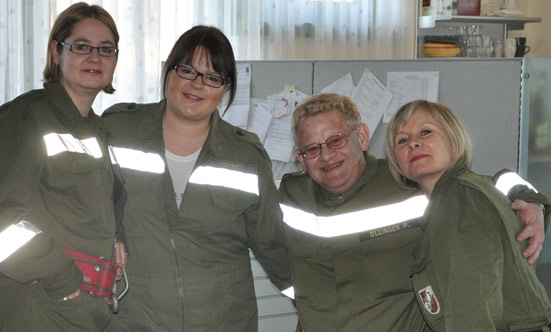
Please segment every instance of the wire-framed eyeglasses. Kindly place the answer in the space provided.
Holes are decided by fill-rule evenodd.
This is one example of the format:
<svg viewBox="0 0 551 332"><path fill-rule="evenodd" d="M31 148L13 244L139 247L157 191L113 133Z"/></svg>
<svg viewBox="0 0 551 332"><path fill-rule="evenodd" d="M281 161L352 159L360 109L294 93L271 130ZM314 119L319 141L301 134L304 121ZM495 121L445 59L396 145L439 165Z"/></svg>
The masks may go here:
<svg viewBox="0 0 551 332"><path fill-rule="evenodd" d="M349 136L359 127L357 126L351 130L348 134L339 134L329 137L325 142L321 143L313 143L305 146L300 149L299 153L303 158L308 159L312 159L318 157L321 153L322 147L324 144L329 148L333 150L337 150L342 148L347 145Z"/></svg>
<svg viewBox="0 0 551 332"><path fill-rule="evenodd" d="M196 80L197 76L201 76L202 82L204 84L211 87L218 88L222 86L227 80L226 80L221 77L217 75L202 73L196 70L192 67L185 65L175 65L174 69L177 75L182 78L188 80Z"/></svg>
<svg viewBox="0 0 551 332"><path fill-rule="evenodd" d="M113 57L117 56L119 49L115 47L109 46L104 46L94 47L89 45L77 43L73 44L68 44L60 40L61 45L66 48L73 53L82 55L86 55L91 54L94 49L97 49L100 56L109 57Z"/></svg>

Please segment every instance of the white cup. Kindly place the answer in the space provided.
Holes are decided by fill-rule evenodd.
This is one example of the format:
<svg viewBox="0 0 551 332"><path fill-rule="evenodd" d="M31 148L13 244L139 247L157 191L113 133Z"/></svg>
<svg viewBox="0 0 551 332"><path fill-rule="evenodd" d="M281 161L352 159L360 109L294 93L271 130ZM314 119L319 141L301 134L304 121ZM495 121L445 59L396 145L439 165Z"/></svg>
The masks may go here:
<svg viewBox="0 0 551 332"><path fill-rule="evenodd" d="M503 41L499 39L494 41L494 53L496 58L502 57L504 56L503 51Z"/></svg>
<svg viewBox="0 0 551 332"><path fill-rule="evenodd" d="M509 57L510 58L515 56L516 50L516 39L514 38L509 38L505 40L503 44L503 53L505 57Z"/></svg>

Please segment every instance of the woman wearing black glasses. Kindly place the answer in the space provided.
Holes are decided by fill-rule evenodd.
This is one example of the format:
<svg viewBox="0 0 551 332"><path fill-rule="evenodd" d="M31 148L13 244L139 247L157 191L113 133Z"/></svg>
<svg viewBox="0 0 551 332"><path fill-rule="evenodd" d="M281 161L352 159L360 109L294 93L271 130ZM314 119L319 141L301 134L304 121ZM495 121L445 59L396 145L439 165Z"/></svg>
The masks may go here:
<svg viewBox="0 0 551 332"><path fill-rule="evenodd" d="M93 101L101 90L111 94L114 90L111 84L117 60L119 35L112 17L102 7L79 3L63 11L55 21L48 42L47 63L44 72L44 88L29 92L3 105L0 109L0 331L117 331L109 306L116 267L108 271L88 265L93 271L81 271L64 249L93 258L105 266L116 259L114 246L117 229L115 203L123 199L121 182L115 173L106 143L107 134L104 123L91 109ZM110 284L104 283L105 291L98 292L97 284L99 279L110 280Z"/></svg>
<svg viewBox="0 0 551 332"><path fill-rule="evenodd" d="M258 319L249 252L250 248L276 286L281 289L289 286L288 258L284 245L281 217L269 158L257 137L222 120L217 107L225 93L229 94L229 106L233 100L236 90L236 66L231 45L221 31L213 27L197 26L182 34L167 59L163 72L163 100L155 104L119 104L106 111L105 119L114 134L113 147L114 156L123 169L123 174L129 195L124 214L127 242L130 254L128 272L132 287L141 291L129 293L118 316L119 325L123 331L257 331Z"/></svg>

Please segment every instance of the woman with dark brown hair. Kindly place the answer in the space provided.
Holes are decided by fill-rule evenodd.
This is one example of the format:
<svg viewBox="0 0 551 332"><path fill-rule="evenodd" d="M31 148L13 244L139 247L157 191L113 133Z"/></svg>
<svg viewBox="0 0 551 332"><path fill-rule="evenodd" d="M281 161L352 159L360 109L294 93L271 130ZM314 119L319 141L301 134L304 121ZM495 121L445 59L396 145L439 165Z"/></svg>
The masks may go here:
<svg viewBox="0 0 551 332"><path fill-rule="evenodd" d="M258 318L249 249L253 252L273 283L281 289L291 286L277 193L273 180L269 158L257 137L222 120L217 108L225 93L229 94L228 107L234 98L236 89L236 67L231 44L221 31L214 27L196 26L183 34L175 44L163 68L163 100L154 104L120 104L106 111L105 119L114 134L113 152L122 169L129 195L124 215L127 242L130 255L128 272L133 288L141 291L129 293L117 318L123 331L258 331Z"/></svg>

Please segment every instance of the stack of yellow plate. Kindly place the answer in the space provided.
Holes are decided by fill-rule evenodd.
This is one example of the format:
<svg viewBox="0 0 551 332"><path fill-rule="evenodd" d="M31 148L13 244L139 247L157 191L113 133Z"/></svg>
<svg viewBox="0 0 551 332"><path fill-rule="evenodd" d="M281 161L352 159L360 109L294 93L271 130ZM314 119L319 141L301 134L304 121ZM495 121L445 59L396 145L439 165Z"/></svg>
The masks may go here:
<svg viewBox="0 0 551 332"><path fill-rule="evenodd" d="M424 43L423 52L426 56L431 57L453 57L457 56L460 52L460 48L454 45L446 44L428 43Z"/></svg>

